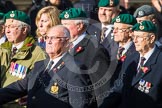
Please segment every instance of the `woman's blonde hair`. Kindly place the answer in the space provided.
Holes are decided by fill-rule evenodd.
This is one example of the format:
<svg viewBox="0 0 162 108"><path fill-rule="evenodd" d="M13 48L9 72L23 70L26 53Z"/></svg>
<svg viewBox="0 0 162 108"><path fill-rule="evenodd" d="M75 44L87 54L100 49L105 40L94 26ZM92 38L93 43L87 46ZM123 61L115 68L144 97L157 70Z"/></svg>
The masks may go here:
<svg viewBox="0 0 162 108"><path fill-rule="evenodd" d="M60 11L59 11L57 7L53 6L49 6L45 7L40 10L39 11L36 17L36 25L38 28L38 23L40 20L42 14L46 14L49 18L50 20L51 18L51 22L49 26L47 27L49 28L56 25L61 24L61 22L59 18ZM41 36L37 27L36 33L37 37L40 37Z"/></svg>

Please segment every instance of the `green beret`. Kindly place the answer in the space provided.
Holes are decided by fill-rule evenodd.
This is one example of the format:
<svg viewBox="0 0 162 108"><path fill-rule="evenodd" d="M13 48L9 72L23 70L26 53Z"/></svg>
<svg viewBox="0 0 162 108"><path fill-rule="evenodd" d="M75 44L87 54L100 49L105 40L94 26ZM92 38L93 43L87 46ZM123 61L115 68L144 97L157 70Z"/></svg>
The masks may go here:
<svg viewBox="0 0 162 108"><path fill-rule="evenodd" d="M31 24L30 20L31 21L28 15L22 11L16 10L12 11L8 11L10 12L6 13L4 18L6 19L4 20L9 19L13 19L18 20L30 25Z"/></svg>
<svg viewBox="0 0 162 108"><path fill-rule="evenodd" d="M80 8L71 8L68 10L66 10L62 12L59 16L60 19L74 19L87 18L86 13Z"/></svg>
<svg viewBox="0 0 162 108"><path fill-rule="evenodd" d="M126 24L133 25L137 23L136 19L133 15L129 14L120 14L119 16L115 17L112 21L112 23L116 23L114 22L118 23L122 23Z"/></svg>
<svg viewBox="0 0 162 108"><path fill-rule="evenodd" d="M139 23L137 23L135 24L132 29L134 31L138 31L151 32L155 33L156 32L156 28L155 24L154 24L150 21L143 21Z"/></svg>
<svg viewBox="0 0 162 108"><path fill-rule="evenodd" d="M119 5L120 0L100 0L98 4L98 7L114 7L118 5Z"/></svg>

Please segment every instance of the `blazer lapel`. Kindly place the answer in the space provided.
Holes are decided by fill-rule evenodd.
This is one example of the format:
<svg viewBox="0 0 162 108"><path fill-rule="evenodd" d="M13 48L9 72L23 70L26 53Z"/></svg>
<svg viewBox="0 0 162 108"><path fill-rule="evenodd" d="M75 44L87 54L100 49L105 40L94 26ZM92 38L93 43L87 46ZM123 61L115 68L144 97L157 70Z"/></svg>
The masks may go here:
<svg viewBox="0 0 162 108"><path fill-rule="evenodd" d="M75 46L73 50L72 55L74 55L74 56L83 51L84 51L85 48L88 44L89 39L90 40L91 35L86 35L84 39L82 40L80 41L82 42L80 42Z"/></svg>
<svg viewBox="0 0 162 108"><path fill-rule="evenodd" d="M150 72L151 72L152 68L152 64L153 65L156 63L158 56L160 52L161 51L157 48L155 48L155 51L153 53L144 65L143 67L144 68L140 70L140 72L136 75L138 76L135 76L133 80L132 85L134 85L141 79L145 76ZM152 59L153 58L155 59ZM144 69L145 68L145 71Z"/></svg>

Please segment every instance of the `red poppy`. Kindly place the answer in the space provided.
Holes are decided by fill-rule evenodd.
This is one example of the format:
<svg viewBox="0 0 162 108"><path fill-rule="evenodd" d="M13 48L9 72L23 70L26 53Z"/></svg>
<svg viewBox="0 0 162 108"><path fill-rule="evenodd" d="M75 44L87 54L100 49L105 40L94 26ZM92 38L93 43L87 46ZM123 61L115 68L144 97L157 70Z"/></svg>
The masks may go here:
<svg viewBox="0 0 162 108"><path fill-rule="evenodd" d="M80 45L76 50L77 53L81 51L83 49Z"/></svg>
<svg viewBox="0 0 162 108"><path fill-rule="evenodd" d="M149 67L141 67L142 71L145 73L147 73L149 69L147 68Z"/></svg>
<svg viewBox="0 0 162 108"><path fill-rule="evenodd" d="M121 56L119 60L122 60L120 61L124 62L126 58L126 55L122 55L124 56Z"/></svg>
<svg viewBox="0 0 162 108"><path fill-rule="evenodd" d="M28 47L34 45L32 43L28 43L26 46Z"/></svg>

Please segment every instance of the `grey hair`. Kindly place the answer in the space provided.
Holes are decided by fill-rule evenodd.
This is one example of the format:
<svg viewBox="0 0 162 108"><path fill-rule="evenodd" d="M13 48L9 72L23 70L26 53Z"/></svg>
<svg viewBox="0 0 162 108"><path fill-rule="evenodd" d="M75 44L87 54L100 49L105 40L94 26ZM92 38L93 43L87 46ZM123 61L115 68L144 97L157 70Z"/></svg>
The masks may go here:
<svg viewBox="0 0 162 108"><path fill-rule="evenodd" d="M18 21L19 25L22 25L20 26L22 30L22 27L27 27L28 29L27 30L27 34L30 34L31 30L31 26L28 24L21 21Z"/></svg>
<svg viewBox="0 0 162 108"><path fill-rule="evenodd" d="M76 24L83 23L85 28L87 28L89 25L89 20L87 19L81 19L79 20L75 20L74 24L75 23Z"/></svg>

